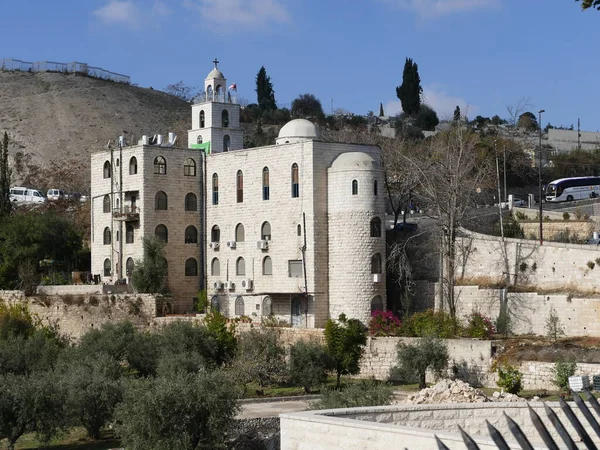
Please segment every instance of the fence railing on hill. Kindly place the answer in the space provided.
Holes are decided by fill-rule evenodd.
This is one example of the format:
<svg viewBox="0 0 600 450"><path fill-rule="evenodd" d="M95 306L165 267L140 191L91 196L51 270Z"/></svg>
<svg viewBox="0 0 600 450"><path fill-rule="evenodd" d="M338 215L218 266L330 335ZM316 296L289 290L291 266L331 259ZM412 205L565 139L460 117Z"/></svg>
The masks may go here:
<svg viewBox="0 0 600 450"><path fill-rule="evenodd" d="M130 84L130 78L129 76L106 70L98 67L90 66L86 63L76 62L72 62L66 63L47 61L29 62L10 58L5 59L0 59L0 71L44 72L74 73L83 74L91 77L123 83Z"/></svg>

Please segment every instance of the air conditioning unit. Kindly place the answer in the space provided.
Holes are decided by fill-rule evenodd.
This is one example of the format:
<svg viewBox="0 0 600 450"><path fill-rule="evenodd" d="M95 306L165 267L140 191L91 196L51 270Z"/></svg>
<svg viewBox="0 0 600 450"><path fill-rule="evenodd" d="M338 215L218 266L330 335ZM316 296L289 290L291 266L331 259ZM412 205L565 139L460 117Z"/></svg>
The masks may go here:
<svg viewBox="0 0 600 450"><path fill-rule="evenodd" d="M251 279L244 279L242 282L242 287L246 289L246 290L250 290L253 289L253 280Z"/></svg>
<svg viewBox="0 0 600 450"><path fill-rule="evenodd" d="M225 289L230 290L234 290L235 288L235 283L232 281L227 281L225 284Z"/></svg>
<svg viewBox="0 0 600 450"><path fill-rule="evenodd" d="M211 249L215 250L219 248L219 242L212 242L209 244Z"/></svg>
<svg viewBox="0 0 600 450"><path fill-rule="evenodd" d="M228 241L227 244L228 247L232 249L235 249L236 247L236 241Z"/></svg>
<svg viewBox="0 0 600 450"><path fill-rule="evenodd" d="M259 240L261 241L257 241L257 248L263 250L269 249L268 248L268 241L266 240Z"/></svg>
<svg viewBox="0 0 600 450"><path fill-rule="evenodd" d="M373 274L373 281L376 283L382 282L383 280L383 275L381 274Z"/></svg>
<svg viewBox="0 0 600 450"><path fill-rule="evenodd" d="M215 281L217 282L214 282L213 286L215 290L222 290L223 288L223 282L219 281Z"/></svg>

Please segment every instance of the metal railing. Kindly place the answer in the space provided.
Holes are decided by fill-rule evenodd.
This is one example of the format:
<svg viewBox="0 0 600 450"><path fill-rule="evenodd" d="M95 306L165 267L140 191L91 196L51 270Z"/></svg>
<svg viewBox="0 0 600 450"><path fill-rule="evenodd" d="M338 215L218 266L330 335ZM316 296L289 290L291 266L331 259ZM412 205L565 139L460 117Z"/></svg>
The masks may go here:
<svg viewBox="0 0 600 450"><path fill-rule="evenodd" d="M548 427L534 410L528 405L530 418L537 432L548 449L557 450L564 448L575 450L582 448L575 444L577 440L588 449L596 450L597 446L571 408L564 399L560 398L559 402L560 408L578 436L571 436L557 415L548 405L544 404L544 410L549 423L560 437L566 447L560 447L551 435ZM600 416L600 406L596 398L587 391L583 391L584 395L592 410L592 412L578 394L574 393L573 398L576 405L598 438L600 438L600 424L598 420ZM504 412L510 432L522 449L533 450L534 448L519 425ZM502 450L512 448L508 446L504 436L486 420L487 428L490 436L498 448ZM460 433L467 449L476 450L480 449L472 437L459 426ZM439 450L450 450L436 435L436 442Z"/></svg>
<svg viewBox="0 0 600 450"><path fill-rule="evenodd" d="M209 93L203 92L196 96L193 100L193 104L203 103L208 101L233 104L238 104L237 94L236 96L235 92L232 96L231 92L215 92Z"/></svg>

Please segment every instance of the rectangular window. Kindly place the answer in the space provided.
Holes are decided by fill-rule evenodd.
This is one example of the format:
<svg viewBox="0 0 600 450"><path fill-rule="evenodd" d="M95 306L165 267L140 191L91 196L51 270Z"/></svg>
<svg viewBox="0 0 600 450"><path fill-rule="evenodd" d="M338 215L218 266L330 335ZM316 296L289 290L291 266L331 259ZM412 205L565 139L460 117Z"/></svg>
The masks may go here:
<svg viewBox="0 0 600 450"><path fill-rule="evenodd" d="M289 271L289 277L292 277L299 278L303 277L303 269L302 260L290 260L288 261Z"/></svg>

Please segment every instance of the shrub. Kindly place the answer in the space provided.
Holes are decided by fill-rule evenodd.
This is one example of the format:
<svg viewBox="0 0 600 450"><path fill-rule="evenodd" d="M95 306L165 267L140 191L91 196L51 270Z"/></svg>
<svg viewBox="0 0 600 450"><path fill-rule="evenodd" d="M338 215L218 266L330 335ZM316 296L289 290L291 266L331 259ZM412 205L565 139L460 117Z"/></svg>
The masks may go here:
<svg viewBox="0 0 600 450"><path fill-rule="evenodd" d="M524 238L524 231L520 224L514 219L512 215L507 217L503 224L504 236L508 238L515 238L520 239Z"/></svg>
<svg viewBox="0 0 600 450"><path fill-rule="evenodd" d="M397 352L397 366L392 369L392 375L402 380L408 382L418 380L420 389L426 388L426 373L428 369L432 371L436 377L441 377L443 373L448 367L449 354L447 346L442 340L430 336L422 338L416 343L408 345L401 342L398 343Z"/></svg>
<svg viewBox="0 0 600 450"><path fill-rule="evenodd" d="M588 261L586 264L589 269L592 270L594 269L595 265L596 264L592 261Z"/></svg>
<svg viewBox="0 0 600 450"><path fill-rule="evenodd" d="M340 314L338 321L328 320L325 329L325 338L328 354L332 362L332 366L336 373L336 387L339 388L342 374L357 374L360 372L359 361L362 356L366 342L366 328L356 319L347 319L345 315Z"/></svg>
<svg viewBox="0 0 600 450"><path fill-rule="evenodd" d="M465 334L469 337L473 338L486 339L490 339L495 331L494 326L491 319L487 316L477 311L473 311L467 318L467 325L465 328Z"/></svg>
<svg viewBox="0 0 600 450"><path fill-rule="evenodd" d="M522 373L515 367L511 365L507 364L507 365L498 367L498 380L497 384L499 387L512 394L517 394L521 391L522 387Z"/></svg>
<svg viewBox="0 0 600 450"><path fill-rule="evenodd" d="M232 359L235 353L237 342L235 335L235 324L228 322L226 317L218 311L211 311L207 313L204 320L205 326L209 336L214 339L215 347L215 359L218 365L220 365Z"/></svg>
<svg viewBox="0 0 600 450"><path fill-rule="evenodd" d="M391 403L393 392L393 386L386 383L380 382L373 380L362 380L358 382L350 384L341 390L333 389L329 389L324 391L320 400L311 404L311 409L332 409L371 406L378 406L387 405Z"/></svg>
<svg viewBox="0 0 600 450"><path fill-rule="evenodd" d="M525 213L518 211L517 211L515 215L517 220L522 221L529 220L529 218Z"/></svg>
<svg viewBox="0 0 600 450"><path fill-rule="evenodd" d="M568 212L564 212L562 216L564 218L562 219L566 221L570 220L570 214Z"/></svg>
<svg viewBox="0 0 600 450"><path fill-rule="evenodd" d="M547 335L551 340L555 341L562 336L565 335L564 328L560 319L560 318L554 309L555 308L551 308L550 312L545 324Z"/></svg>
<svg viewBox="0 0 600 450"><path fill-rule="evenodd" d="M417 337L432 336L440 338L451 338L456 337L460 328L460 324L447 313L443 311L436 312L430 309L414 314L405 320L400 333L405 336L412 336Z"/></svg>
<svg viewBox="0 0 600 450"><path fill-rule="evenodd" d="M8 305L0 300L0 340L4 340L13 337L29 337L35 330L35 324L34 319L29 312L28 308L24 305L20 304Z"/></svg>
<svg viewBox="0 0 600 450"><path fill-rule="evenodd" d="M561 391L568 392L569 388L568 379L575 374L577 366L576 362L572 361L564 361L558 358L554 365L553 369L553 373L554 377L552 383L556 385Z"/></svg>
<svg viewBox="0 0 600 450"><path fill-rule="evenodd" d="M27 338L20 336L14 337L4 340L0 340L0 376L10 373L17 375L26 375L50 369L54 367L61 350L63 346L63 342L48 336L43 330L39 330Z"/></svg>
<svg viewBox="0 0 600 450"><path fill-rule="evenodd" d="M310 392L312 388L325 382L327 378L327 370L330 364L326 349L322 344L314 341L300 341L291 346L290 351L289 370L290 368L291 381L296 384L301 385L306 393Z"/></svg>
<svg viewBox="0 0 600 450"><path fill-rule="evenodd" d="M402 323L391 311L382 311L378 310L373 312L368 326L369 334L373 336L395 336L399 334Z"/></svg>
<svg viewBox="0 0 600 450"><path fill-rule="evenodd" d="M498 317L495 324L496 331L501 334L505 339L513 332L512 323L512 319L509 312L506 307L501 307Z"/></svg>

